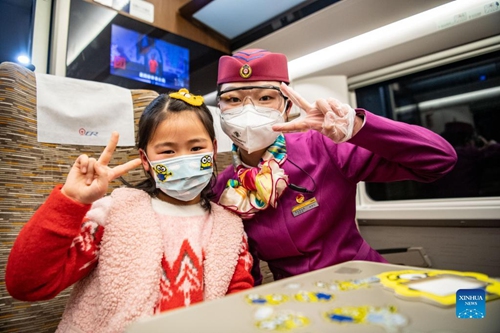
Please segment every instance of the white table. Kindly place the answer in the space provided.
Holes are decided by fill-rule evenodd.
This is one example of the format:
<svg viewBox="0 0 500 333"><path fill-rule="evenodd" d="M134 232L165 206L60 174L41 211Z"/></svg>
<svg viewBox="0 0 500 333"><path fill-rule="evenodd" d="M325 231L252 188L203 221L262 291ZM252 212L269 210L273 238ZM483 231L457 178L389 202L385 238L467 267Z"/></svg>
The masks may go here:
<svg viewBox="0 0 500 333"><path fill-rule="evenodd" d="M450 333L454 332L475 333L500 333L500 298L486 303L486 317L482 319L457 319L455 306L445 308L416 300L407 300L397 296L377 282L371 283L368 286L353 290L332 290L321 284L336 285L334 281L349 281L369 278L383 272L405 270L410 269L425 270L421 268L359 261L351 261L305 274L270 283L216 300L199 303L190 307L173 310L150 318L140 320L128 327L127 333L155 333L159 332L192 333L216 333L229 332L233 333L258 332L344 332L355 333L359 332L370 333L382 332L427 333ZM334 321L324 315L327 311L348 306L360 307L365 306L384 307L395 306L397 316L393 319L403 318L407 323L400 325L383 325ZM308 318L309 322L306 326L284 331L263 329L258 327L259 320L267 316L273 316L291 313ZM253 304L248 301L248 295L270 295L271 293L290 297L287 301L277 305L261 304ZM298 301L295 297L300 291L319 292L333 295L333 299L325 302L309 303Z"/></svg>

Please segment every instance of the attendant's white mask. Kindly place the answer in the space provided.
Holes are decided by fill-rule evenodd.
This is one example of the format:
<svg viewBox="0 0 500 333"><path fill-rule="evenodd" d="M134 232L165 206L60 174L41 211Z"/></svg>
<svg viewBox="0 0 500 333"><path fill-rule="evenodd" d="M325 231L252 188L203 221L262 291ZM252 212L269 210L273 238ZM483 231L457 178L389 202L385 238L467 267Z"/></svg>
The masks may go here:
<svg viewBox="0 0 500 333"><path fill-rule="evenodd" d="M249 103L241 107L230 109L221 113L220 117L222 130L228 135L237 146L251 153L267 147L274 143L280 133L272 130L272 126L284 122L283 116L284 112L271 108L255 106Z"/></svg>

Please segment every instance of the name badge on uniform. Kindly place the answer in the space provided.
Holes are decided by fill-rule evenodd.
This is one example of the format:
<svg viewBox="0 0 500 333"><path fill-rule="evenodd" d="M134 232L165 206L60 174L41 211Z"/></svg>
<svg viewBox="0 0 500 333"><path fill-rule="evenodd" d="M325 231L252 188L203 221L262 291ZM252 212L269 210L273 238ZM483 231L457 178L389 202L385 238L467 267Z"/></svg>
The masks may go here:
<svg viewBox="0 0 500 333"><path fill-rule="evenodd" d="M311 198L306 201L300 203L292 208L292 213L294 217L295 217L304 213L319 206L319 205L315 197Z"/></svg>

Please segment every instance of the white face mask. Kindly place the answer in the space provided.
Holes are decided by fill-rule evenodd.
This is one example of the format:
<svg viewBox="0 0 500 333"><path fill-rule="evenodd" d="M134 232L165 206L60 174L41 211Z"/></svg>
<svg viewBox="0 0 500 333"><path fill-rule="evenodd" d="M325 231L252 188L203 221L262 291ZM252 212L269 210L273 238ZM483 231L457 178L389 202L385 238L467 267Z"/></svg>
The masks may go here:
<svg viewBox="0 0 500 333"><path fill-rule="evenodd" d="M247 105L222 112L220 116L222 130L228 135L237 146L251 153L270 146L276 139L280 133L272 130L272 126L284 122L283 113L275 109L255 106L251 104Z"/></svg>
<svg viewBox="0 0 500 333"><path fill-rule="evenodd" d="M153 170L157 188L169 196L182 201L190 201L197 197L210 181L213 171L213 152L190 155L185 155L178 157L165 159L152 162L148 160Z"/></svg>

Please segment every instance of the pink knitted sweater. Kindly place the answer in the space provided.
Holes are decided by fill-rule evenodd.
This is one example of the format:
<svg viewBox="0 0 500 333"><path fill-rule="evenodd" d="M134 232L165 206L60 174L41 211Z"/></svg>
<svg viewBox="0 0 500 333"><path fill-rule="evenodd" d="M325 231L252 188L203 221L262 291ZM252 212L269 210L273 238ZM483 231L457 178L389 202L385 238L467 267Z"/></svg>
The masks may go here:
<svg viewBox="0 0 500 333"><path fill-rule="evenodd" d="M160 296L159 284L161 271L161 261L163 253L160 224L151 206L151 199L144 191L125 188L112 191L113 203L109 211L101 244L99 263L89 276L76 283L57 332L122 332L128 324L140 317L153 315L153 311ZM204 271L205 301L225 296L237 263L242 239L244 234L242 222L238 217L218 206L213 204L212 208L213 224L205 252Z"/></svg>

